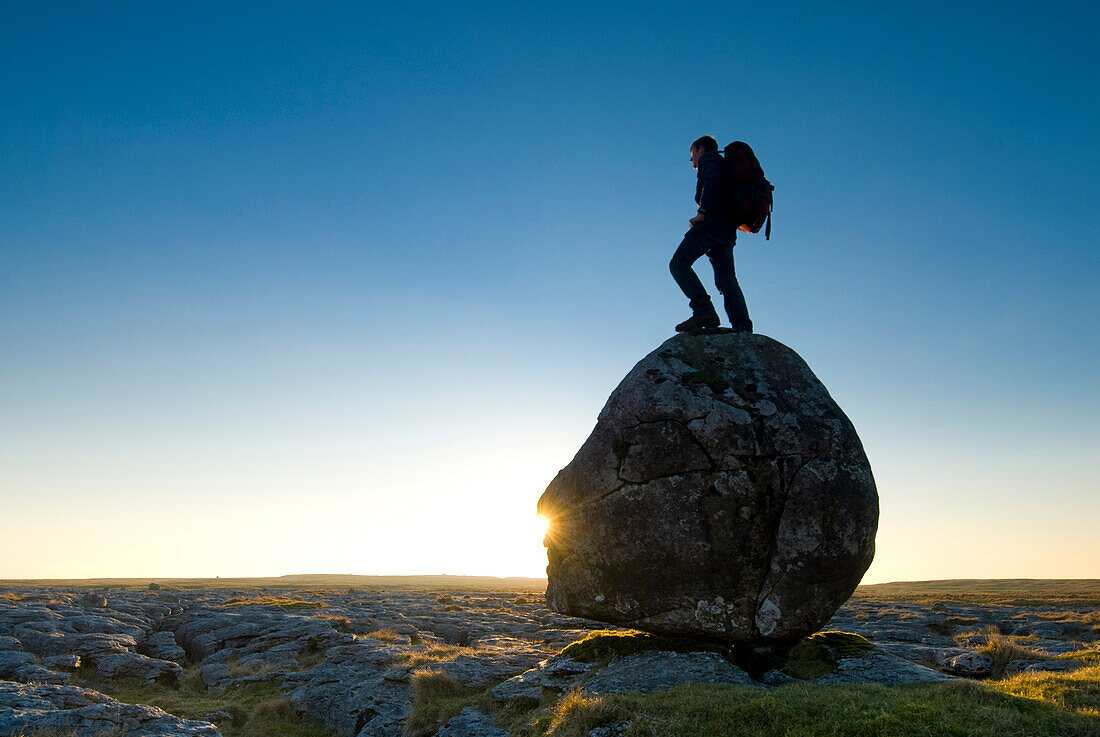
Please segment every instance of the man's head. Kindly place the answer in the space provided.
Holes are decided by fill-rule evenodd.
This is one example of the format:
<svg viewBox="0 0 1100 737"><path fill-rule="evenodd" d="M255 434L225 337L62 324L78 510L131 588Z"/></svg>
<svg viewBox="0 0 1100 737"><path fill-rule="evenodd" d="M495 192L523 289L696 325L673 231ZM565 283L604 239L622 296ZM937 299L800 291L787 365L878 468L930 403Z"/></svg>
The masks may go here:
<svg viewBox="0 0 1100 737"><path fill-rule="evenodd" d="M717 142L712 136L702 136L692 143L690 151L691 162L694 168L698 169L698 162L702 155L709 152L717 152L718 148Z"/></svg>

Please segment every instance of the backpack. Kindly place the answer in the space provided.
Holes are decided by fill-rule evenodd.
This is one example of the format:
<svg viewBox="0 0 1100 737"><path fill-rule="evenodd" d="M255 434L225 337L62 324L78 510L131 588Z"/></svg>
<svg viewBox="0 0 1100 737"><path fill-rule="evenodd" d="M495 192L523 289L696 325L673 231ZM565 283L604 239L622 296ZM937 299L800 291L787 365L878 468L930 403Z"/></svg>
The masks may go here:
<svg viewBox="0 0 1100 737"><path fill-rule="evenodd" d="M738 229L745 232L756 233L764 226L766 240L770 240L770 216L773 205L773 194L774 186L766 179L760 163L749 145L740 141L734 141L723 149L723 156L727 169L730 185L730 204L731 222L737 224Z"/></svg>

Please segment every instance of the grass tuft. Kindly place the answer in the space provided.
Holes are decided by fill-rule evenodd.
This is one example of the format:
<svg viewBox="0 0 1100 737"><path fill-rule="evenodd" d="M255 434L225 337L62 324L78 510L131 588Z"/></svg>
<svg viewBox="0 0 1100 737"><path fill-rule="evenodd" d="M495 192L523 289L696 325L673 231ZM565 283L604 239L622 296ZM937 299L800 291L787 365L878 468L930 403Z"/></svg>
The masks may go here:
<svg viewBox="0 0 1100 737"><path fill-rule="evenodd" d="M622 720L628 720L631 714L624 706L616 701L590 695L577 691L572 691L564 696L550 711L551 717L547 726L546 734L556 737L587 737L591 730L609 725Z"/></svg>
<svg viewBox="0 0 1100 737"><path fill-rule="evenodd" d="M1013 660L1050 660L1050 655L1025 647L1011 637L1001 634L997 627L989 626L982 633L986 639L985 643L977 648L976 651L988 655L994 662L992 677L999 678L1004 676L1007 664Z"/></svg>
<svg viewBox="0 0 1100 737"><path fill-rule="evenodd" d="M257 596L253 597L236 597L228 599L220 606L225 607L260 606L273 606L288 610L305 610L325 608L327 605L322 602L288 598L275 596Z"/></svg>
<svg viewBox="0 0 1100 737"><path fill-rule="evenodd" d="M473 652L473 648L458 645L440 644L433 644L423 649L403 652L398 655L394 662L398 664L415 667L454 660L459 655Z"/></svg>
<svg viewBox="0 0 1100 737"><path fill-rule="evenodd" d="M410 681L411 699L411 710L405 725L405 733L411 737L427 737L435 734L446 721L456 715L482 693L482 689L473 688L442 672L421 670L413 673Z"/></svg>

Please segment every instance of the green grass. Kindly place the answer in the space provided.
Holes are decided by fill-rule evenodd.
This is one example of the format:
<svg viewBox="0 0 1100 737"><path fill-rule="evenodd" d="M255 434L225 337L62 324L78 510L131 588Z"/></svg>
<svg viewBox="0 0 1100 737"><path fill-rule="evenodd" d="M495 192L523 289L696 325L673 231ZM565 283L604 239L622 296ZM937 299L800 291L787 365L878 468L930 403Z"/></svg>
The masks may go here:
<svg viewBox="0 0 1100 737"><path fill-rule="evenodd" d="M216 722L224 737L330 737L334 734L312 719L295 714L292 708L282 698L278 685L272 682L252 682L231 686L222 692L213 693L206 690L199 675L199 665L186 667L180 687L176 688L161 684L145 685L138 681L129 679L116 679L112 681L111 697L123 702L156 706L175 716L186 719L203 719L204 715L220 711L229 714L230 718ZM94 681L80 684L90 688L96 688Z"/></svg>
<svg viewBox="0 0 1100 737"><path fill-rule="evenodd" d="M989 684L994 688L1004 693L1050 704L1066 710L1071 710L1094 718L1097 730L1096 734L1100 734L1100 665L1095 665L1068 673L1052 673L1020 674Z"/></svg>
<svg viewBox="0 0 1100 737"><path fill-rule="evenodd" d="M1100 719L1093 715L967 681L907 686L851 685L825 686L797 684L766 691L728 685L690 685L643 695L621 695L602 697L569 696L548 712L551 718L534 716L527 729L527 734L560 737L583 737L593 728L624 719L630 722L627 737L910 737L917 734L923 737L1096 737L1100 732ZM1067 703L1076 703L1076 690L1073 695L1062 696Z"/></svg>

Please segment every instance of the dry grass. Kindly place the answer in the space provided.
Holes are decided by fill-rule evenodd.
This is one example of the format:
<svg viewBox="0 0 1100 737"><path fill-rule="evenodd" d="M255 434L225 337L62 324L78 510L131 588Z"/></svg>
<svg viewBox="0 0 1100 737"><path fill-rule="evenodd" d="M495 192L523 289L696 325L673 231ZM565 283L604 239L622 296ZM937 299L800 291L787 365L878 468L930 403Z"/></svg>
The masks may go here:
<svg viewBox="0 0 1100 737"><path fill-rule="evenodd" d="M546 734L556 737L586 737L592 729L608 725L621 720L629 720L631 714L629 710L611 700L584 694L578 691L573 691L566 694L551 710L551 717Z"/></svg>
<svg viewBox="0 0 1100 737"><path fill-rule="evenodd" d="M316 601L306 601L298 597L293 598L273 596L256 596L252 597L235 597L226 600L221 606L226 607L259 606L274 606L289 610L319 609L328 606L322 602Z"/></svg>
<svg viewBox="0 0 1100 737"><path fill-rule="evenodd" d="M264 675L282 670L282 666L274 663L266 662L257 662L241 664L235 659L228 659L225 664L229 668L230 674L233 678L238 678L250 676Z"/></svg>
<svg viewBox="0 0 1100 737"><path fill-rule="evenodd" d="M351 629L351 622L347 617L339 615L333 615L325 613L317 613L314 617L328 621L332 627L338 631L346 633L350 633Z"/></svg>
<svg viewBox="0 0 1100 737"><path fill-rule="evenodd" d="M24 597L13 592L0 592L0 599L3 599L14 602L19 601Z"/></svg>
<svg viewBox="0 0 1100 737"><path fill-rule="evenodd" d="M1007 664L1013 660L1047 660L1051 659L1049 655L1029 648L1021 644L1019 639L1004 635L995 627L989 626L980 632L966 632L958 634L957 639L963 641L969 636L980 634L986 638L986 642L974 649L978 652L987 655L994 661L993 678L1003 678Z"/></svg>
<svg viewBox="0 0 1100 737"><path fill-rule="evenodd" d="M380 628L361 633L357 636L362 637L371 638L388 643L394 643L400 640L403 636L395 630L391 628Z"/></svg>
<svg viewBox="0 0 1100 737"><path fill-rule="evenodd" d="M415 667L454 660L458 655L472 653L475 649L465 646L442 644L433 644L422 650L408 651L400 654L394 662L416 668Z"/></svg>

